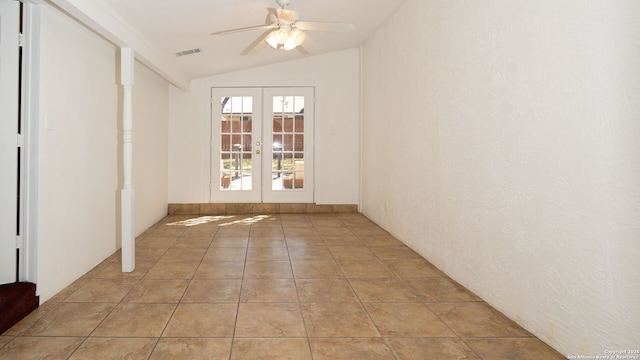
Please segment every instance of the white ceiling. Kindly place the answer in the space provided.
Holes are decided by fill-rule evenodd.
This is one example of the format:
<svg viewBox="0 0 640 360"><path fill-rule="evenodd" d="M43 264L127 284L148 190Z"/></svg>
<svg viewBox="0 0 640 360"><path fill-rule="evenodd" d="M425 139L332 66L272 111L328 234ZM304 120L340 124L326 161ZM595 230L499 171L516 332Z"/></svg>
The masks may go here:
<svg viewBox="0 0 640 360"><path fill-rule="evenodd" d="M121 18L125 21L161 55L173 59L179 71L189 80L251 67L289 60L307 56L296 50L286 51L266 48L255 55L239 55L242 51L263 34L264 30L255 30L219 36L211 36L210 33L224 30L266 24L267 8L279 8L274 0L102 0ZM307 31L311 41L305 42L305 46L312 46L313 55L342 50L359 46L387 19L388 19L405 0L293 0L287 9L298 11L301 20L352 23L357 30L350 33L336 33ZM195 48L201 49L201 53L178 57L174 53Z"/></svg>

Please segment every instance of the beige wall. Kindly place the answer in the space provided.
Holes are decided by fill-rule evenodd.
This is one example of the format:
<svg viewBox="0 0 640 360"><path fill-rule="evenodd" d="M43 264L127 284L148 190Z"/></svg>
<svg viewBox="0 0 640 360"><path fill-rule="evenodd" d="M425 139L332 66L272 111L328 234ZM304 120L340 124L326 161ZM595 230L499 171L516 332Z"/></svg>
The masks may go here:
<svg viewBox="0 0 640 360"><path fill-rule="evenodd" d="M192 91L188 94L172 87L170 96L169 197L169 203L209 203L210 159L210 132L211 126L210 97L212 87L315 86L315 202L319 204L357 204L359 191L359 78L359 49L351 49L329 54L309 57L297 60L199 79L192 82Z"/></svg>
<svg viewBox="0 0 640 360"><path fill-rule="evenodd" d="M639 3L635 1L436 1L408 0L391 20L364 44L363 56L363 212L474 292L545 341L566 355L604 355L605 350L637 348L640 341L640 289L637 264L640 257L640 120L640 50Z"/></svg>
<svg viewBox="0 0 640 360"><path fill-rule="evenodd" d="M120 136L121 138L117 49L58 11L46 5L41 5L40 84L38 166L37 239L29 239L37 242L37 286L41 301L45 301L110 255L120 246L118 229L119 217L119 190L121 183ZM167 126L168 118L168 84L137 63L134 93L134 185L136 189L136 233L141 232L166 214Z"/></svg>
<svg viewBox="0 0 640 360"><path fill-rule="evenodd" d="M135 67L135 82L133 90L133 151L134 163L133 180L135 192L135 234L140 234L167 214L168 164L169 84L137 61Z"/></svg>

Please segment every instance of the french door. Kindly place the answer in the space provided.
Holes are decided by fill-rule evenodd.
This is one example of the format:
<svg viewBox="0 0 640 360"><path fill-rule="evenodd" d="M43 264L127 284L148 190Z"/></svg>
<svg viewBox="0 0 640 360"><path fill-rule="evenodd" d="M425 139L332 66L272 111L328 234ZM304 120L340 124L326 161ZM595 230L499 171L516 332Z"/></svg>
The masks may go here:
<svg viewBox="0 0 640 360"><path fill-rule="evenodd" d="M309 87L295 87L291 88L212 88L212 121L211 202L257 202L306 203L313 202L313 169L314 89Z"/></svg>

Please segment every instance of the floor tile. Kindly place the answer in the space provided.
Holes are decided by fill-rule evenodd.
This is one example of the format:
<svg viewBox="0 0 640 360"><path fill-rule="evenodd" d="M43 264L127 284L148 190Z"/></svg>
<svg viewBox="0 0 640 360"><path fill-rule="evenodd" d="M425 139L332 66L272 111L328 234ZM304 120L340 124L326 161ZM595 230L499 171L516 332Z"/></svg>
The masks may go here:
<svg viewBox="0 0 640 360"><path fill-rule="evenodd" d="M68 302L95 302L116 303L123 299L127 294L136 284L138 280L130 279L117 280L109 279L91 279L63 301Z"/></svg>
<svg viewBox="0 0 640 360"><path fill-rule="evenodd" d="M483 359L511 359L534 360L551 360L555 359L560 360L566 358L543 342L536 338L490 338L486 339L465 339L465 342Z"/></svg>
<svg viewBox="0 0 640 360"><path fill-rule="evenodd" d="M169 250L174 249L195 249L206 250L210 245L212 241L212 236L208 235L203 237L184 237L184 235L178 239Z"/></svg>
<svg viewBox="0 0 640 360"><path fill-rule="evenodd" d="M293 278L293 274L291 269L291 265L289 261L260 261L256 262L247 262L245 268L244 279L253 279L257 278L264 279L276 279Z"/></svg>
<svg viewBox="0 0 640 360"><path fill-rule="evenodd" d="M164 279L168 280L185 279L191 279L193 276L198 266L199 262L189 261L172 261L160 260L151 268L145 276L145 279Z"/></svg>
<svg viewBox="0 0 640 360"><path fill-rule="evenodd" d="M137 261L135 268L133 272L122 272L122 266L120 260L112 262L106 264L93 276L94 278L111 279L139 279L145 276L155 263L155 260L151 261Z"/></svg>
<svg viewBox="0 0 640 360"><path fill-rule="evenodd" d="M341 303L348 302L357 302L358 300L349 283L343 279L296 279L296 285L300 302L337 302Z"/></svg>
<svg viewBox="0 0 640 360"><path fill-rule="evenodd" d="M286 248L282 247L249 247L247 253L247 261L289 261L289 254Z"/></svg>
<svg viewBox="0 0 640 360"><path fill-rule="evenodd" d="M244 262L238 261L221 261L219 262L202 262L198 267L193 277L195 279L242 279L245 265Z"/></svg>
<svg viewBox="0 0 640 360"><path fill-rule="evenodd" d="M162 336L165 337L231 337L233 334L237 308L237 304L179 304L173 315Z"/></svg>
<svg viewBox="0 0 640 360"><path fill-rule="evenodd" d="M162 250L167 251L177 240L175 239L163 237L146 236L145 238L140 241L136 241L136 250L145 249L153 249Z"/></svg>
<svg viewBox="0 0 640 360"><path fill-rule="evenodd" d="M313 338L309 340L313 357L314 360L340 360L357 359L380 360L395 360L394 355L386 344L383 339L379 338L366 339L360 338L335 338L329 339Z"/></svg>
<svg viewBox="0 0 640 360"><path fill-rule="evenodd" d="M337 261L350 260L377 260L376 256L365 246L330 246L329 249L331 253Z"/></svg>
<svg viewBox="0 0 640 360"><path fill-rule="evenodd" d="M91 336L116 337L159 337L172 314L176 306L175 304L139 304L130 303L118 305L100 325L95 330Z"/></svg>
<svg viewBox="0 0 640 360"><path fill-rule="evenodd" d="M306 333L299 305L296 303L248 303L239 305L237 321L235 333L235 337L305 337Z"/></svg>
<svg viewBox="0 0 640 360"><path fill-rule="evenodd" d="M272 247L285 248L287 245L284 236L252 236L249 240L249 247Z"/></svg>
<svg viewBox="0 0 640 360"><path fill-rule="evenodd" d="M320 236L302 236L298 237L286 237L286 243L290 250L295 247L308 247L317 246L324 247L325 244Z"/></svg>
<svg viewBox="0 0 640 360"><path fill-rule="evenodd" d="M150 232L149 236L158 237L164 237L177 238L181 236L185 232L185 228L181 226L163 225Z"/></svg>
<svg viewBox="0 0 640 360"><path fill-rule="evenodd" d="M277 204L280 210L319 212L275 215L167 216L136 238L137 263L134 273L123 273L121 269L121 251L117 251L0 336L0 359L109 359L300 359L397 359L563 359L561 355L487 304L363 215L320 212L329 208L295 204ZM239 211L255 204L231 204L230 209Z"/></svg>
<svg viewBox="0 0 640 360"><path fill-rule="evenodd" d="M370 246L396 246L403 245L403 243L393 236L388 234L384 234L380 235L362 235L358 238L367 245Z"/></svg>
<svg viewBox="0 0 640 360"><path fill-rule="evenodd" d="M359 298L361 302L419 302L422 300L412 292L402 281L395 279L350 279L349 282Z"/></svg>
<svg viewBox="0 0 640 360"><path fill-rule="evenodd" d="M333 257L326 246L310 246L308 247L293 247L289 249L289 256L292 261L310 261L314 260L319 261L333 261Z"/></svg>
<svg viewBox="0 0 640 360"><path fill-rule="evenodd" d="M404 336L427 337L450 337L455 335L427 306L422 303L364 303L365 308L378 328L382 335L391 337Z"/></svg>
<svg viewBox="0 0 640 360"><path fill-rule="evenodd" d="M317 337L380 337L380 334L365 311L360 303L303 303L301 305L308 336L312 338Z"/></svg>
<svg viewBox="0 0 640 360"><path fill-rule="evenodd" d="M47 301L48 304L57 303L64 301L68 297L76 291L81 287L87 282L93 278L88 276L89 273L97 274L96 273L95 269L99 268L104 269L105 261L95 268L87 273L82 277L78 279L56 294ZM113 264L113 261L109 261L108 264ZM120 266L120 272L122 272L121 265ZM113 267L114 265L108 265Z"/></svg>
<svg viewBox="0 0 640 360"><path fill-rule="evenodd" d="M175 261L184 261L197 262L201 261L207 249L190 248L186 247L178 247L174 246L166 251L160 260Z"/></svg>
<svg viewBox="0 0 640 360"><path fill-rule="evenodd" d="M370 246L369 249L380 259L414 259L419 260L423 258L414 251L408 247L404 245L398 246Z"/></svg>
<svg viewBox="0 0 640 360"><path fill-rule="evenodd" d="M323 234L322 238L324 242L327 246L365 246L367 245L357 237L352 235L346 236L324 236Z"/></svg>
<svg viewBox="0 0 640 360"><path fill-rule="evenodd" d="M471 301L481 301L481 299L467 289L447 278L443 277L435 277L433 278L413 278L405 280L408 286L413 290L426 302L448 302Z"/></svg>
<svg viewBox="0 0 640 360"><path fill-rule="evenodd" d="M248 246L249 240L249 236L235 236L237 237L229 236L216 236L213 240L210 245L212 247L226 247L245 248Z"/></svg>
<svg viewBox="0 0 640 360"><path fill-rule="evenodd" d="M157 341L157 338L97 338L93 337L87 339L73 354L68 360L119 359L147 359Z"/></svg>
<svg viewBox="0 0 640 360"><path fill-rule="evenodd" d="M2 335L12 336L16 336L21 334L39 320L50 311L59 305L59 303L55 303L48 301L41 305L36 309L16 324L9 329L5 331Z"/></svg>
<svg viewBox="0 0 640 360"><path fill-rule="evenodd" d="M246 255L247 251L246 247L219 247L211 246L207 251L203 257L202 262L231 262L229 261L244 262L246 259Z"/></svg>
<svg viewBox="0 0 640 360"><path fill-rule="evenodd" d="M249 302L298 302L298 297L296 287L293 279L245 279L242 284L242 291L240 301L244 303Z"/></svg>
<svg viewBox="0 0 640 360"><path fill-rule="evenodd" d="M320 235L317 230L313 227L284 227L284 231L285 237L290 237L311 236L320 236Z"/></svg>
<svg viewBox="0 0 640 360"><path fill-rule="evenodd" d="M216 233L215 237L242 236L249 236L250 226L248 225L233 225L229 226L220 226Z"/></svg>
<svg viewBox="0 0 640 360"><path fill-rule="evenodd" d="M28 359L41 359L60 360L67 359L79 345L86 339L82 337L18 337L0 349L0 360Z"/></svg>
<svg viewBox="0 0 640 360"><path fill-rule="evenodd" d="M345 226L343 221L334 217L330 218L320 219L313 219L311 220L315 227L318 228L343 228L347 227Z"/></svg>
<svg viewBox="0 0 640 360"><path fill-rule="evenodd" d="M311 360L311 355L307 339L303 338L254 338L250 339L234 338L231 355L231 360L269 360L280 359Z"/></svg>
<svg viewBox="0 0 640 360"><path fill-rule="evenodd" d="M322 227L318 228L317 226L317 231L320 235L321 236L335 237L344 236L344 237L351 236L356 236L346 227Z"/></svg>
<svg viewBox="0 0 640 360"><path fill-rule="evenodd" d="M111 311L116 304L102 303L61 303L23 332L24 336L86 336L90 334Z"/></svg>
<svg viewBox="0 0 640 360"><path fill-rule="evenodd" d="M250 236L252 237L269 236L279 236L284 237L284 233L283 229L281 225L273 225L275 226L270 226L252 227L250 231Z"/></svg>
<svg viewBox="0 0 640 360"><path fill-rule="evenodd" d="M388 270L380 261L376 260L338 260L338 264L347 278L395 278L395 275Z"/></svg>
<svg viewBox="0 0 640 360"><path fill-rule="evenodd" d="M183 303L237 303L239 298L242 281L238 279L236 280L225 279L209 280L201 280L193 279L190 283L181 301Z"/></svg>
<svg viewBox="0 0 640 360"><path fill-rule="evenodd" d="M6 344L15 338L13 337L15 336L8 336L0 335L0 348L1 348Z"/></svg>
<svg viewBox="0 0 640 360"><path fill-rule="evenodd" d="M373 223L369 222L369 223L358 224L352 225L347 224L350 230L355 234L360 237L370 235L388 235L388 233L384 230Z"/></svg>
<svg viewBox="0 0 640 360"><path fill-rule="evenodd" d="M229 359L232 341L232 338L161 338L155 348L149 360L171 360L180 359L199 360L222 359Z"/></svg>
<svg viewBox="0 0 640 360"><path fill-rule="evenodd" d="M334 278L344 278L344 274L335 261L331 260L327 260L323 261L291 261L292 270L296 279L311 279Z"/></svg>
<svg viewBox="0 0 640 360"><path fill-rule="evenodd" d="M189 280L141 280L129 293L123 300L124 303L178 303L182 297L189 283Z"/></svg>
<svg viewBox="0 0 640 360"><path fill-rule="evenodd" d="M524 337L531 335L515 323L496 310L492 308L483 302L458 302L456 303L430 303L429 305L434 312L459 336L466 337Z"/></svg>
<svg viewBox="0 0 640 360"><path fill-rule="evenodd" d="M444 277L445 275L433 265L424 259L386 259L382 262L398 276L402 278L411 278L434 277Z"/></svg>
<svg viewBox="0 0 640 360"><path fill-rule="evenodd" d="M436 360L449 360L453 359L462 360L480 360L469 347L465 345L463 341L457 338L389 338L388 341L391 347L395 352L399 360L407 360L422 359L427 353L429 359ZM508 358L490 357L489 359L519 359L519 357Z"/></svg>

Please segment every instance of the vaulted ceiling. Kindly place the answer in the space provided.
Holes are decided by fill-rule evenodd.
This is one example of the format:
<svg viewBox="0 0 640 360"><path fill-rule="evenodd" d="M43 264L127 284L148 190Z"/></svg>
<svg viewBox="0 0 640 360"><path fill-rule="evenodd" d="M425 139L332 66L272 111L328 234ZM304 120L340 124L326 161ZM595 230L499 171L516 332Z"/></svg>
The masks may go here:
<svg viewBox="0 0 640 360"><path fill-rule="evenodd" d="M345 33L306 31L310 39L306 44L314 51L308 56L295 49L288 51L274 49L267 47L254 55L241 55L242 51L263 34L265 30L254 30L224 35L211 36L211 32L265 24L269 8L279 8L275 0L101 0L108 11L124 21L133 30L158 54L174 65L184 78L193 79L283 61L356 47L363 43L387 19L394 13L404 0L293 0L287 9L298 11L301 20L352 23L356 31ZM199 53L178 57L174 53L199 48Z"/></svg>

